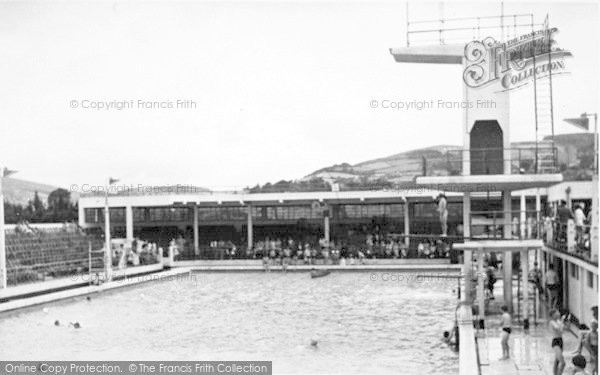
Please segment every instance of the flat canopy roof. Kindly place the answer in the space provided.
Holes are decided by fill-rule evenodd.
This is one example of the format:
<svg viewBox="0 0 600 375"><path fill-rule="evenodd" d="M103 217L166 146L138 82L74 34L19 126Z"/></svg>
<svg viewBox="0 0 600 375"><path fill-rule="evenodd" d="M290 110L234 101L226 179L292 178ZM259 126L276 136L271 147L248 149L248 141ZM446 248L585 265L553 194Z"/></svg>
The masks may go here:
<svg viewBox="0 0 600 375"><path fill-rule="evenodd" d="M416 178L416 185L433 189L454 192L473 192L510 190L511 191L543 187L547 187L562 182L563 178L562 174L530 174L526 175L518 174L505 174L501 175L476 175L454 176L424 176Z"/></svg>
<svg viewBox="0 0 600 375"><path fill-rule="evenodd" d="M237 206L249 204L261 205L310 204L316 201L340 204L399 203L409 198L413 201L433 201L440 192L423 187L416 187L408 189L402 189L371 191L351 191L297 192L269 193L228 193L206 192L194 194L167 194L145 195L109 195L109 207L124 207L128 206L141 207L156 207L176 205L195 204L202 206ZM79 206L83 208L93 208L104 207L105 199L103 195L95 195L93 196L83 196L79 198ZM446 197L462 197L462 193L446 193Z"/></svg>
<svg viewBox="0 0 600 375"><path fill-rule="evenodd" d="M496 251L511 251L535 248L543 248L543 241L538 239L528 239L526 240L467 240L463 243L454 243L453 246L455 249L462 250L483 251L487 251L491 250Z"/></svg>
<svg viewBox="0 0 600 375"><path fill-rule="evenodd" d="M391 48L390 52L393 56L396 62L411 63L453 64L462 64L465 45L463 44L454 44L452 45L441 45L419 46L409 47Z"/></svg>

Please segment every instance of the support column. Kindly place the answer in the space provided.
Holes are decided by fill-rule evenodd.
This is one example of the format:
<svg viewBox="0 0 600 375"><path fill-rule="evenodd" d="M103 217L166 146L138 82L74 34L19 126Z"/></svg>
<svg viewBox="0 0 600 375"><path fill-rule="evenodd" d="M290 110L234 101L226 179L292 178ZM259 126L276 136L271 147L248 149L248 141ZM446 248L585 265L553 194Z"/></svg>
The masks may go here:
<svg viewBox="0 0 600 375"><path fill-rule="evenodd" d="M78 204L78 225L83 228L85 225L86 224L85 209L81 204Z"/></svg>
<svg viewBox="0 0 600 375"><path fill-rule="evenodd" d="M104 268L106 281L110 281L112 278L112 254L111 241L110 218L110 210L108 200L108 192L106 192L105 199L105 205L104 212L105 218L104 222L105 228L105 234L104 257Z"/></svg>
<svg viewBox="0 0 600 375"><path fill-rule="evenodd" d="M477 285L478 307L481 321L485 319L485 307L484 276L485 272L484 267L484 254L483 249L479 248L477 254L477 264L478 268L477 279Z"/></svg>
<svg viewBox="0 0 600 375"><path fill-rule="evenodd" d="M253 247L253 230L252 211L252 207L249 203L247 206L247 249L252 251Z"/></svg>
<svg viewBox="0 0 600 375"><path fill-rule="evenodd" d="M523 316L524 326L527 330L529 326L529 283L528 279L529 269L529 249L522 249L521 252L521 261L520 259L521 267L522 287L523 293L522 291L523 300L522 304L523 308Z"/></svg>
<svg viewBox="0 0 600 375"><path fill-rule="evenodd" d="M408 248L410 245L410 236L409 238L410 231L409 210L409 202L407 197L406 199L403 206L404 214L404 232L405 236L404 240L405 242L405 246Z"/></svg>
<svg viewBox="0 0 600 375"><path fill-rule="evenodd" d="M568 310L569 303L568 294L569 275L568 270L568 265L566 260L563 260L559 258L561 262L562 268L562 279L560 280L562 284L562 296L561 300L562 308Z"/></svg>
<svg viewBox="0 0 600 375"><path fill-rule="evenodd" d="M126 231L126 240L129 245L133 242L134 237L133 230L134 232L133 219L133 213L132 206L128 205L125 209Z"/></svg>
<svg viewBox="0 0 600 375"><path fill-rule="evenodd" d="M542 239L542 226L541 219L542 221L541 206L541 199L539 191L539 187L538 189L536 189L535 201L536 217L536 238L538 239Z"/></svg>
<svg viewBox="0 0 600 375"><path fill-rule="evenodd" d="M579 279L579 287L578 310L579 308L578 316L582 321L588 313L584 308L585 292L587 287L586 282L587 276L587 272L584 268L574 264L571 266L578 267Z"/></svg>
<svg viewBox="0 0 600 375"><path fill-rule="evenodd" d="M503 265L502 263L503 270L503 289L504 301L510 312L512 313L512 251L503 251Z"/></svg>
<svg viewBox="0 0 600 375"><path fill-rule="evenodd" d="M512 234L511 230L512 226L511 218L512 220L512 215L511 190L504 190L502 195L503 197L503 229L504 239L512 239Z"/></svg>
<svg viewBox="0 0 600 375"><path fill-rule="evenodd" d="M470 238L471 234L471 220L470 215L471 209L470 192L465 192L463 195L463 236L466 238Z"/></svg>
<svg viewBox="0 0 600 375"><path fill-rule="evenodd" d="M524 194L520 194L520 213L519 222L520 238L522 239L526 238L526 198Z"/></svg>
<svg viewBox="0 0 600 375"><path fill-rule="evenodd" d="M325 242L329 247L330 239L330 223L329 212L326 212L324 216L324 236Z"/></svg>
<svg viewBox="0 0 600 375"><path fill-rule="evenodd" d="M462 297L462 302L472 303L471 299L471 295L472 265L472 250L464 250L463 270L464 286L464 293Z"/></svg>
<svg viewBox="0 0 600 375"><path fill-rule="evenodd" d="M193 236L194 252L195 256L199 256L200 255L199 244L199 228L198 209L198 205L199 204L195 203L193 209Z"/></svg>

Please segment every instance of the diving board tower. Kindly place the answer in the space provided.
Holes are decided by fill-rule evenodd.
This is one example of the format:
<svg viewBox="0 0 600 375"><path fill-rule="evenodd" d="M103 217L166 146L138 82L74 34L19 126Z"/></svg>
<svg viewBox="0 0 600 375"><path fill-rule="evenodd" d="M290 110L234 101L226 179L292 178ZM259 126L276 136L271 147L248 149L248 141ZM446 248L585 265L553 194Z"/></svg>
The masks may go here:
<svg viewBox="0 0 600 375"><path fill-rule="evenodd" d="M451 18L414 22L408 21L408 8L407 4L407 42L405 47L391 48L390 52L397 63L430 64L433 70L439 64L462 65L462 85L463 101L471 104L463 109L462 123L456 125L463 135L463 149L447 153L447 171L429 171L427 175L416 177L416 184L425 187L463 193L463 244L455 244L455 248L463 251L465 284L462 302L477 305L481 319L485 316L485 300L483 278L487 256L495 252L503 262L501 277L504 281L503 302L513 312L513 256L520 256L522 285L528 286L527 277L531 255L541 254L542 242L540 232L540 195L536 193L536 207L534 212L526 211L525 200L521 199L520 209L513 212L511 193L517 190L542 188L562 182L562 175L558 173L553 138L551 75L564 67L564 57L571 55L567 51L559 50L552 43L553 29L547 23L535 24L533 14L516 14L471 18ZM524 105L517 102L511 103L511 94L515 89L532 91L535 102L535 122L519 121L518 126L536 127L536 140L527 147L511 148L511 130L510 115L511 107L517 109ZM471 211L472 196L491 196L499 197L499 206L479 204L478 211ZM530 308L528 290L526 286L523 291L522 316L526 325ZM431 83L432 93L440 82ZM470 280L478 285L475 289Z"/></svg>

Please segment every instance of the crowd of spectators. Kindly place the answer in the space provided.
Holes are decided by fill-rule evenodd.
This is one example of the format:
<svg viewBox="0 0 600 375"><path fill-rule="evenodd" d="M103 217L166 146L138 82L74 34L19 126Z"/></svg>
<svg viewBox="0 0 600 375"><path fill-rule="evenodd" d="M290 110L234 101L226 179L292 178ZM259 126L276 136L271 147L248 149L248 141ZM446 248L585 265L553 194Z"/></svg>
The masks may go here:
<svg viewBox="0 0 600 375"><path fill-rule="evenodd" d="M343 259L350 261L361 262L367 259L392 259L419 258L423 259L450 258L451 244L439 238L431 238L425 237L411 241L411 246L407 246L404 235L369 233L361 237L362 241L355 238L337 242L333 241L328 242L323 238L313 240L305 239L297 239L290 237L286 239L278 238L264 238L255 242L253 247L249 248L245 243L237 245L228 240L210 241L208 248L201 249L199 258L210 259L259 259L268 260L273 264L282 264L284 259L295 264L339 263Z"/></svg>
<svg viewBox="0 0 600 375"><path fill-rule="evenodd" d="M568 250L568 223L572 219L575 227L575 234L574 253L584 258L590 258L591 252L591 225L592 219L590 210L586 213L586 208L584 203L576 203L570 208L564 200L559 205L551 210L545 218L545 224L543 227L545 240L552 243L556 247Z"/></svg>
<svg viewBox="0 0 600 375"><path fill-rule="evenodd" d="M134 237L130 247L123 243L118 244L118 246L113 246L112 253L113 266L116 266L120 269L125 268L128 266L135 266L153 264L161 261L161 257L163 252L163 249L153 242L144 241Z"/></svg>

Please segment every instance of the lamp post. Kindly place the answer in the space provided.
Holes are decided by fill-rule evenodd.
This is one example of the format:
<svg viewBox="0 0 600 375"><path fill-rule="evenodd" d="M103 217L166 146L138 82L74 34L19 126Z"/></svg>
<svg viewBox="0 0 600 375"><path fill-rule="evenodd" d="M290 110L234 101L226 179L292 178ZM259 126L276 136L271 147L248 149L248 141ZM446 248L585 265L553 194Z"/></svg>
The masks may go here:
<svg viewBox="0 0 600 375"><path fill-rule="evenodd" d="M105 277L106 281L110 281L112 278L112 253L111 244L110 221L110 213L108 197L110 186L119 180L108 177L107 185L105 191L105 207L104 211L105 215L105 244L104 261Z"/></svg>
<svg viewBox="0 0 600 375"><path fill-rule="evenodd" d="M7 287L7 266L6 257L5 234L5 224L4 207L3 184L3 179L17 172L16 171L12 171L5 167L0 169L0 236L0 271L1 275L0 280L0 289L3 289Z"/></svg>
<svg viewBox="0 0 600 375"><path fill-rule="evenodd" d="M589 130L589 119L593 117L594 119L594 144L592 184L592 219L590 231L591 237L591 256L592 260L598 260L599 232L599 194L598 173L599 169L598 156L598 113L582 113L579 118L575 118L563 119L567 122L585 130Z"/></svg>

